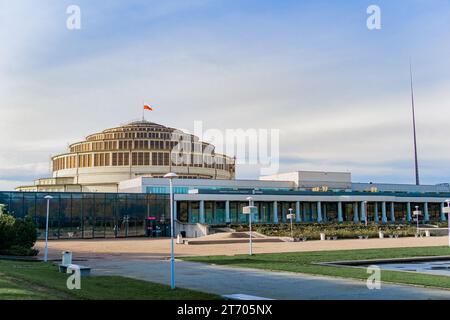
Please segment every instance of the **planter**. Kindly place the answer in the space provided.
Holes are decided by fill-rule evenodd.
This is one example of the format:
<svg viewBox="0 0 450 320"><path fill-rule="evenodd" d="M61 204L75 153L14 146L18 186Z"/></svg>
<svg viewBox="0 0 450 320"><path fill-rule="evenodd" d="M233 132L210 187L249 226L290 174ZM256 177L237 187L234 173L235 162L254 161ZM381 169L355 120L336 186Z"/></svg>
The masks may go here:
<svg viewBox="0 0 450 320"><path fill-rule="evenodd" d="M379 232L379 237L380 239L384 239L384 232L379 231L381 232Z"/></svg>
<svg viewBox="0 0 450 320"><path fill-rule="evenodd" d="M320 233L320 239L321 241L325 241L326 240L326 236L325 233Z"/></svg>
<svg viewBox="0 0 450 320"><path fill-rule="evenodd" d="M429 230L426 230L425 232L425 236L428 237L432 236L431 235Z"/></svg>

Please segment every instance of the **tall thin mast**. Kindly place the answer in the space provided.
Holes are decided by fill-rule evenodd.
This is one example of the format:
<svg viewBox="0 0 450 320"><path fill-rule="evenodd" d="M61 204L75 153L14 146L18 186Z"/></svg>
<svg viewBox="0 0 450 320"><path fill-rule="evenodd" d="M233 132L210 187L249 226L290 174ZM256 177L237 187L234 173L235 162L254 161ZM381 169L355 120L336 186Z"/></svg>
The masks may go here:
<svg viewBox="0 0 450 320"><path fill-rule="evenodd" d="M419 166L418 161L417 140L416 129L415 108L414 90L413 83L413 79L412 64L410 60L410 70L411 90L411 96L412 108L413 126L414 144L415 164L415 171L416 185L420 185Z"/></svg>

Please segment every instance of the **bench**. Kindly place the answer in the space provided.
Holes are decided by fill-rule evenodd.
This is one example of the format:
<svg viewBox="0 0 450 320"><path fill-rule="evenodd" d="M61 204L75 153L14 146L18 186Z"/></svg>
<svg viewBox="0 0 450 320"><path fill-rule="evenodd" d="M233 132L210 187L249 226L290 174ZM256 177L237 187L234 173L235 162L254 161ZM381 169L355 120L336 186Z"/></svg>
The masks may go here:
<svg viewBox="0 0 450 320"><path fill-rule="evenodd" d="M91 268L90 267L72 264L66 265L60 264L59 267L59 271L62 273L67 273L67 269L70 267L72 269L78 269L80 270L80 274L82 277L86 276L90 276L91 270Z"/></svg>
<svg viewBox="0 0 450 320"><path fill-rule="evenodd" d="M244 294L232 294L228 295L222 295L223 298L227 300L234 300L251 301L255 301L262 300L260 301L267 300L273 300L273 299L255 296Z"/></svg>

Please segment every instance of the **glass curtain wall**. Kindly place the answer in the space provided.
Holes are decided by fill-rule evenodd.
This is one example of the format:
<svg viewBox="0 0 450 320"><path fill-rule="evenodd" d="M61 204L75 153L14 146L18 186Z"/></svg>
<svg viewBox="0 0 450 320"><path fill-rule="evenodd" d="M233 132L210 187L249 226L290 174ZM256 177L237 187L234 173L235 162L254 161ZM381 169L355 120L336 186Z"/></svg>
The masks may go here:
<svg viewBox="0 0 450 320"><path fill-rule="evenodd" d="M146 235L147 220L155 221L155 228L162 231L157 235L164 237L167 233L167 226L170 222L168 195L138 194L78 193L42 193L0 192L0 204L5 205L6 211L18 218L31 217L37 226L39 238L43 238L45 234L47 203L45 196L50 195L54 198L50 202L49 227L49 239L109 238L120 237L134 237Z"/></svg>

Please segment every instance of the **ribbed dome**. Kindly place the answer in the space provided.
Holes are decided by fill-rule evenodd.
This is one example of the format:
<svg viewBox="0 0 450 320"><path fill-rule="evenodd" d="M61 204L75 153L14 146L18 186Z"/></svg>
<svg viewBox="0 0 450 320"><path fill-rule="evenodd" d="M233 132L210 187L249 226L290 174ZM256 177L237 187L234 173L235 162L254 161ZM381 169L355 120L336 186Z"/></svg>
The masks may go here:
<svg viewBox="0 0 450 320"><path fill-rule="evenodd" d="M166 127L160 124L159 124L144 120L139 120L141 121L133 121L122 126L123 127L159 127L166 128Z"/></svg>
<svg viewBox="0 0 450 320"><path fill-rule="evenodd" d="M234 179L235 169L234 159L222 154L216 154L214 146L206 142L199 141L199 138L192 134L181 132L169 127L145 120L134 121L87 136L85 140L70 145L68 152L53 157L53 167L54 177L82 176L93 181L104 179L115 182L125 180L144 175L155 177L163 176L169 170L174 172L185 178L224 179Z"/></svg>

